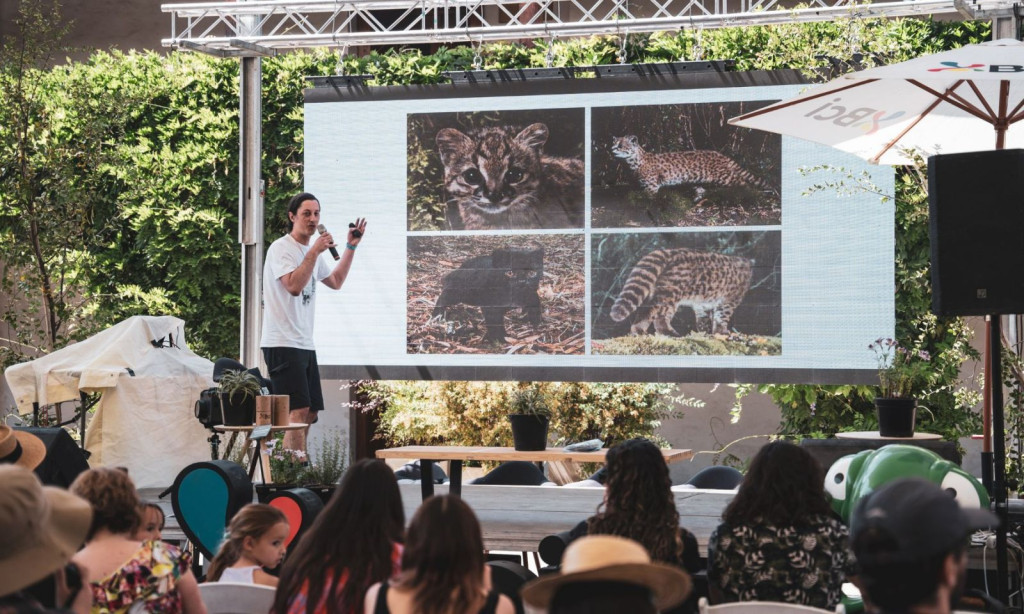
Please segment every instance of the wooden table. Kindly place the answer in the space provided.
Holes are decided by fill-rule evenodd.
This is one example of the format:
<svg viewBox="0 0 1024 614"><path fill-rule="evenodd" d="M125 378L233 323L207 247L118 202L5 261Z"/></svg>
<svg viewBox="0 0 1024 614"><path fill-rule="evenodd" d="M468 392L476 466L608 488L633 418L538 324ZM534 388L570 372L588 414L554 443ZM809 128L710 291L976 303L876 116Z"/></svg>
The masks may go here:
<svg viewBox="0 0 1024 614"><path fill-rule="evenodd" d="M474 485L470 484L462 487L462 497L473 509L481 525L485 548L490 551L536 552L540 541L546 536L569 530L595 513L604 496L604 487L583 487ZM702 556L706 556L708 540L713 530L720 524L723 510L736 493L732 491L694 489L673 492L680 518L680 525L695 533ZM421 503L419 488L414 484L399 484L407 523ZM447 485L438 485L438 495L452 492Z"/></svg>
<svg viewBox="0 0 1024 614"><path fill-rule="evenodd" d="M942 436L940 434L921 432L916 432L910 437L884 437L880 435L879 431L859 431L855 432L836 432L835 437L839 439L878 440L907 441L928 441L941 440Z"/></svg>
<svg viewBox="0 0 1024 614"><path fill-rule="evenodd" d="M432 478L434 461L450 461L449 472L450 483L448 493L461 497L462 461L495 461L502 462L514 460L536 462L567 461L603 463L608 449L604 448L589 452L568 452L559 448L550 448L539 451L519 451L509 447L448 446L405 446L378 450L375 456L382 459L420 459L421 491L423 500L434 494L434 484ZM666 464L693 458L693 452L688 449L662 449Z"/></svg>

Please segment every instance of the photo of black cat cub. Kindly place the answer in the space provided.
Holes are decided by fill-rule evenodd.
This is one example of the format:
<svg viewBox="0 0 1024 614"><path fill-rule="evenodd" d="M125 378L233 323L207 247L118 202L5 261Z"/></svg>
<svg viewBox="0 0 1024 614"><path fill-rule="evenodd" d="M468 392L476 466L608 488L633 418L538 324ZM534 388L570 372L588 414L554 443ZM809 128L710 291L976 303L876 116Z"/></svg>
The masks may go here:
<svg viewBox="0 0 1024 614"><path fill-rule="evenodd" d="M486 327L485 341L496 341L504 343L506 338L505 315L511 309L520 308L530 323L536 327L540 326L542 319L542 309L538 291L543 276L544 262L544 249L540 246L532 248L495 248L490 254L470 258L444 277L442 291L434 306L432 317L444 317L447 307L458 304L481 307Z"/></svg>

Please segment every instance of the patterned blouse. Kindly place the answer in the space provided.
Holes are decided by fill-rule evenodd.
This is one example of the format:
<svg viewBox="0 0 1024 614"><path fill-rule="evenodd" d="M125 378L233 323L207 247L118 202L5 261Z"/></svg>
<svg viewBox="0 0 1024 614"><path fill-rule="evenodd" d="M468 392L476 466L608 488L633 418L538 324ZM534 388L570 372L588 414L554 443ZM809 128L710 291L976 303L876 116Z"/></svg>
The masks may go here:
<svg viewBox="0 0 1024 614"><path fill-rule="evenodd" d="M828 516L812 516L806 524L796 526L744 525L733 527L723 523L711 534L708 547L708 585L719 588L725 602L758 600L786 602L833 610L842 597L841 586L847 577L855 573L855 560L849 548L847 528L839 521Z"/></svg>
<svg viewBox="0 0 1024 614"><path fill-rule="evenodd" d="M93 596L92 614L110 614L126 612L138 600L145 604L144 609L151 614L179 614L182 610L181 597L177 589L178 579L189 570L191 555L159 540L144 541L139 550L116 571L99 581L90 583Z"/></svg>

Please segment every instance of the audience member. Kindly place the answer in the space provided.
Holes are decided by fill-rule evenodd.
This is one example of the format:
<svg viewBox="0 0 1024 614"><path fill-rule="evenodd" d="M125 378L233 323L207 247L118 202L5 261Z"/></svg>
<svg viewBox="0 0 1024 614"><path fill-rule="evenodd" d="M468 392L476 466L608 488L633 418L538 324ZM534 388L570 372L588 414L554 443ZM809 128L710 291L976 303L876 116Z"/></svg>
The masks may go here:
<svg viewBox="0 0 1024 614"><path fill-rule="evenodd" d="M624 612L639 614L653 614L680 605L691 591L690 577L675 565L652 562L648 553L639 542L622 537L605 535L593 535L580 538L569 545L563 557L559 573L535 580L523 587L522 594L525 603L535 608L546 610L550 614L620 614Z"/></svg>
<svg viewBox="0 0 1024 614"><path fill-rule="evenodd" d="M976 530L994 527L999 523L996 516L987 510L961 508L953 497L937 485L920 478L902 478L889 483L861 500L851 517L851 537L853 549L860 567L857 583L863 592L868 611L877 613L948 614L958 602L965 586L966 570L966 555L970 534Z"/></svg>
<svg viewBox="0 0 1024 614"><path fill-rule="evenodd" d="M482 535L478 521L470 507L458 497L446 495L432 497L423 502L410 522L399 576L394 580L377 583L368 590L364 603L364 614L512 614L516 611L512 601L491 588L488 568L485 563Z"/></svg>
<svg viewBox="0 0 1024 614"><path fill-rule="evenodd" d="M611 448L606 455L607 480L605 498L597 514L576 526L569 534L570 541L582 536L599 534L620 536L639 542L649 553L653 560L679 566L692 575L702 569L696 538L691 532L681 527L668 469L661 450L648 439L636 438L621 443ZM691 599L673 611L686 612L696 611L695 599Z"/></svg>
<svg viewBox="0 0 1024 614"><path fill-rule="evenodd" d="M272 614L353 614L361 611L363 596L370 585L388 579L399 572L405 519L401 496L393 472L383 461L363 459L346 471L336 492L302 537L283 565Z"/></svg>
<svg viewBox="0 0 1024 614"><path fill-rule="evenodd" d="M237 512L230 522L224 539L217 554L213 559L207 572L207 582L222 582L249 583L274 587L278 586L278 578L266 572L261 568L274 569L282 562L287 549L286 543L291 529L284 512L277 508L266 504L248 504Z"/></svg>
<svg viewBox="0 0 1024 614"><path fill-rule="evenodd" d="M141 521L132 538L139 541L158 540L162 540L162 532L165 526L165 518L163 510L158 504L151 502L142 502L140 506Z"/></svg>
<svg viewBox="0 0 1024 614"><path fill-rule="evenodd" d="M48 610L27 592L29 587L55 575L57 589L53 603L72 609L78 614L86 614L91 604L88 590L82 590L78 569L68 562L84 541L92 519L92 511L87 501L58 488L44 487L32 472L24 467L0 463L0 614L29 614Z"/></svg>
<svg viewBox="0 0 1024 614"><path fill-rule="evenodd" d="M72 558L82 567L92 593L94 614L125 611L134 604L141 603L147 612L153 614L205 614L206 608L201 600L196 579L190 570L191 556L157 539L141 542L132 538L140 521L138 496L133 482L125 471L113 468L94 468L81 473L72 484L70 490L90 502L94 515L85 547Z"/></svg>
<svg viewBox="0 0 1024 614"><path fill-rule="evenodd" d="M741 601L780 601L833 610L842 598L841 586L854 571L854 559L849 551L848 530L833 514L825 494L823 472L815 458L803 448L784 441L767 443L755 456L735 496L723 512L723 521L711 535L708 550L708 575L710 599L713 603Z"/></svg>

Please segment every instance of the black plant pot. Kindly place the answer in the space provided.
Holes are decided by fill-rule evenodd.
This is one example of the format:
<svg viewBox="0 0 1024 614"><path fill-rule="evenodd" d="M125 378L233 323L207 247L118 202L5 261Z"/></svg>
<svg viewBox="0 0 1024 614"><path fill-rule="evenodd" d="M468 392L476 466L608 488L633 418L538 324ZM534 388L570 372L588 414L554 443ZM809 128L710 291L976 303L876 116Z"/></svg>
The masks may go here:
<svg viewBox="0 0 1024 614"><path fill-rule="evenodd" d="M915 428L916 410L917 400L910 398L885 398L879 397L874 400L877 412L879 427L879 436L884 437L913 437Z"/></svg>
<svg viewBox="0 0 1024 614"><path fill-rule="evenodd" d="M254 395L243 398L241 394L236 394L233 401L229 397L229 395L221 393L221 407L223 414L223 422L224 426L252 426L255 421L256 404Z"/></svg>
<svg viewBox="0 0 1024 614"><path fill-rule="evenodd" d="M549 420L548 416L540 416L528 414L516 414L508 416L512 429L515 451L541 451L547 448L547 435Z"/></svg>

